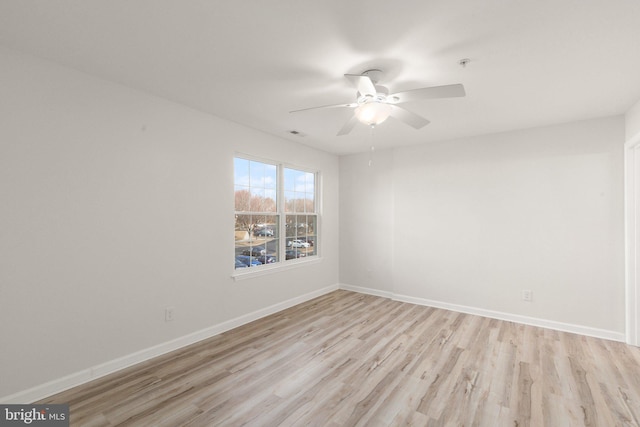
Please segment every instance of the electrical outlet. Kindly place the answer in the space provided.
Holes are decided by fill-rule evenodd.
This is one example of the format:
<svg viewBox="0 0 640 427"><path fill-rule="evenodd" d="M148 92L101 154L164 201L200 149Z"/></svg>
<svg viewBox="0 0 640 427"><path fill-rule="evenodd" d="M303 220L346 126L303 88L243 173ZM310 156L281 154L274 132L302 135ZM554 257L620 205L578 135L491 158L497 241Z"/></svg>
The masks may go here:
<svg viewBox="0 0 640 427"><path fill-rule="evenodd" d="M165 310L165 321L173 321L174 319L174 307L166 307Z"/></svg>
<svg viewBox="0 0 640 427"><path fill-rule="evenodd" d="M532 300L532 291L530 290L523 290L522 293L522 300L527 302L531 302Z"/></svg>

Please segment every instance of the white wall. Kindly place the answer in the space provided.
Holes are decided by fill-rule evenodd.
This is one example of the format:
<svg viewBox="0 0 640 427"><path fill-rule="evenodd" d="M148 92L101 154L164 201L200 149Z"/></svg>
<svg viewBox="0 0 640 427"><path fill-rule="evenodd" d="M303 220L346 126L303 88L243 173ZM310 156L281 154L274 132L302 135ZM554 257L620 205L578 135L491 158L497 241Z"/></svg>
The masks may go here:
<svg viewBox="0 0 640 427"><path fill-rule="evenodd" d="M341 158L341 189L351 189L341 196L341 281L349 285L389 291L400 297L528 318L613 332L616 336L624 332L623 162L624 117L615 117L548 127L397 149L387 156L382 170L367 167L367 154ZM380 181L392 182L392 190L384 189L379 197L394 206L371 210L373 217L366 220L393 231L393 263L372 263L367 255L378 248L378 238L353 225L377 196L368 193L376 190L368 183ZM368 268L377 268L385 284L362 276ZM530 304L521 300L522 289L533 290L533 300ZM357 242L358 250L344 242ZM349 198L349 206L343 205L345 198Z"/></svg>
<svg viewBox="0 0 640 427"><path fill-rule="evenodd" d="M626 130L625 135L627 141L636 135L640 134L640 99L633 107L629 109L625 115L625 122Z"/></svg>
<svg viewBox="0 0 640 427"><path fill-rule="evenodd" d="M393 292L393 245L394 241L393 226L394 197L393 188L393 153L389 149L371 154L346 156L341 157L340 166L340 249L341 256L340 273L341 282L347 284L361 284L385 292Z"/></svg>
<svg viewBox="0 0 640 427"><path fill-rule="evenodd" d="M0 286L0 398L127 355L338 283L338 158L159 99L46 62L3 49L0 53ZM233 155L237 151L321 170L323 178L322 262L235 283L231 278L233 257ZM164 322L164 306L175 306L175 321Z"/></svg>

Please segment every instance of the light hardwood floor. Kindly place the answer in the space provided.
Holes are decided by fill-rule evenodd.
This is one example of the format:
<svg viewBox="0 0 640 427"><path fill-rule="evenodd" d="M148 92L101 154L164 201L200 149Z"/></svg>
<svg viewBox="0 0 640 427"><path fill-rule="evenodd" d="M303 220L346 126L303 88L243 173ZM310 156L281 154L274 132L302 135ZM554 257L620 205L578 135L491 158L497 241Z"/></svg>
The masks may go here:
<svg viewBox="0 0 640 427"><path fill-rule="evenodd" d="M70 403L71 424L75 426L310 426L640 426L640 349L620 343L410 304L340 290L315 299L177 351L51 397L40 403Z"/></svg>

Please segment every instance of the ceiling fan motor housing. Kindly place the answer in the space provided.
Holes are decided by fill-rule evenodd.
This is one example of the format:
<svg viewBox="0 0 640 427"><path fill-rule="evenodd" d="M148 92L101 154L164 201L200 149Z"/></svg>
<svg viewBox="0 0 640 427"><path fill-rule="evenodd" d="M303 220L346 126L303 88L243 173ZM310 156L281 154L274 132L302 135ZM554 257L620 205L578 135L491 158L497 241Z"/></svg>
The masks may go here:
<svg viewBox="0 0 640 427"><path fill-rule="evenodd" d="M391 116L415 129L419 129L428 124L428 120L399 105L412 100L458 97L465 96L465 91L462 84L456 84L421 88L390 94L388 89L384 86L377 85L382 75L382 70L372 69L359 74L347 74L343 75L357 88L355 103L329 105L292 111L297 112L320 108L355 108L354 115L340 130L337 135L345 135L349 133L358 121L367 125L374 126L381 123Z"/></svg>
<svg viewBox="0 0 640 427"><path fill-rule="evenodd" d="M387 99L387 96L389 92L387 88L382 86L375 86L376 91L376 95L368 94L363 95L358 92L358 96L357 103L360 105L370 102L380 102L384 103Z"/></svg>

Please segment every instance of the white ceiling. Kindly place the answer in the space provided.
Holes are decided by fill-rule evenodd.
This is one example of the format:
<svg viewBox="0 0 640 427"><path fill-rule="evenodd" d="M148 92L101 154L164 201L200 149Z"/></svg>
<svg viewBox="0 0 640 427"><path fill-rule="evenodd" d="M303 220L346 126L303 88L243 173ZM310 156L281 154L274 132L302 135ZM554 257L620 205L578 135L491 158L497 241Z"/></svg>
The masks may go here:
<svg viewBox="0 0 640 427"><path fill-rule="evenodd" d="M25 52L107 79L294 141L339 154L369 150L372 140L377 149L512 130L625 113L640 97L640 0L367 0L0 0L0 45ZM290 115L289 110L354 101L356 92L342 74L359 73L372 67L384 70L383 83L393 92L428 86L463 83L467 97L414 102L404 105L432 122L418 131L392 119L378 126L372 136L367 126L359 124L349 136L335 136L353 112L349 109L317 110ZM464 68L458 64L463 57L472 61ZM292 136L289 130L297 130L305 136Z"/></svg>

